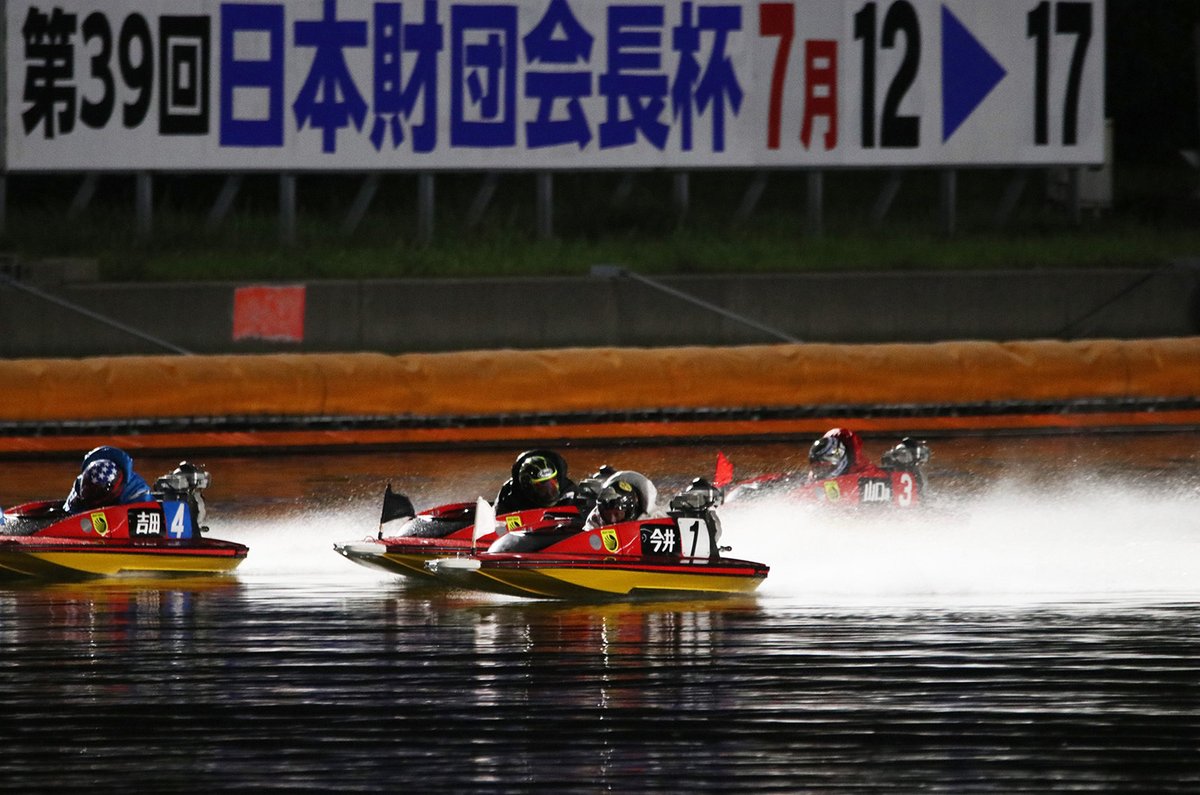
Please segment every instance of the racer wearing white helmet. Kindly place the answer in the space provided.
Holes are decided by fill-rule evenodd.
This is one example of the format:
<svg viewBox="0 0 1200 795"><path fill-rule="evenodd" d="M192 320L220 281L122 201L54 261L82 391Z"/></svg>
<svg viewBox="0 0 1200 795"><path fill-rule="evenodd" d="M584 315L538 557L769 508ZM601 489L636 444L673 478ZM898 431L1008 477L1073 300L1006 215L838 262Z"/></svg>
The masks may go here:
<svg viewBox="0 0 1200 795"><path fill-rule="evenodd" d="M629 470L622 470L612 474L604 481L595 506L589 514L585 522L585 529L594 529L636 519L649 514L654 510L657 500L657 490L651 481L640 473Z"/></svg>

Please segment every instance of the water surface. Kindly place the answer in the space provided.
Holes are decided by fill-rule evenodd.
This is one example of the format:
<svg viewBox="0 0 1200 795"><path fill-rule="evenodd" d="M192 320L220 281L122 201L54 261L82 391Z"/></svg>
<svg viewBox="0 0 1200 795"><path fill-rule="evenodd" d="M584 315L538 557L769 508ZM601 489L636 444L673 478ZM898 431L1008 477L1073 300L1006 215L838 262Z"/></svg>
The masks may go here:
<svg viewBox="0 0 1200 795"><path fill-rule="evenodd" d="M725 539L736 555L770 563L772 574L756 597L714 601L589 604L542 603L419 587L355 566L332 552L332 542L373 535L382 485L391 479L420 505L493 494L516 450L209 458L212 535L249 543L252 554L234 577L0 586L0 777L5 789L253 790L291 788L390 791L912 792L1197 791L1200 781L1200 474L1192 434L935 440L931 477L941 492L921 514L849 517L772 503L723 509ZM665 495L711 469L715 448L685 446L568 450L580 471L607 461L652 473ZM76 465L68 460L0 463L0 499L7 504L68 489ZM724 450L747 476L802 457L802 444L734 445ZM168 470L175 460L138 460L145 475Z"/></svg>

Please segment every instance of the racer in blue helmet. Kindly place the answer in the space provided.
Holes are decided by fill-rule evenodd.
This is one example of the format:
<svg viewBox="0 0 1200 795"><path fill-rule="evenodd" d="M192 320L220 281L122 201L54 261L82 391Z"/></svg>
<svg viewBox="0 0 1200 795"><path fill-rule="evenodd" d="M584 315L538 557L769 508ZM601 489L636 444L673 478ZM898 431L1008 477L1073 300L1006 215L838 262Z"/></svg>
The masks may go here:
<svg viewBox="0 0 1200 795"><path fill-rule="evenodd" d="M112 505L133 503L151 498L151 491L145 480L134 471L132 458L121 449L110 446L103 446L94 449L84 456L80 472L64 504L65 511L76 512Z"/></svg>

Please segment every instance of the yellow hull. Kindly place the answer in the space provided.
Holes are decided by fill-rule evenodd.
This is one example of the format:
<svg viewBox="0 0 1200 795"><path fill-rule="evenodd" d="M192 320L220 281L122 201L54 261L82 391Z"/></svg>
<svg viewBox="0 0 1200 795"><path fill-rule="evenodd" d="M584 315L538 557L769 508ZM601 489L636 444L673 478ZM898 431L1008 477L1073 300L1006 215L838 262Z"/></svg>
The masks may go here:
<svg viewBox="0 0 1200 795"><path fill-rule="evenodd" d="M470 570L456 569L451 571L444 568L432 570L426 565L432 561L445 561L448 557L445 548L437 553L409 553L387 552L384 545L368 541L335 545L335 550L344 557L367 568L401 575L426 584L434 583L453 588L480 590L508 595L525 596L530 595L522 590L510 588L499 582L483 576L476 569ZM449 556L455 560L467 560L465 556Z"/></svg>
<svg viewBox="0 0 1200 795"><path fill-rule="evenodd" d="M426 563L436 557L432 555L388 553L381 557L386 569L405 576L416 577L423 579L429 579L431 575L425 567Z"/></svg>
<svg viewBox="0 0 1200 795"><path fill-rule="evenodd" d="M24 551L0 550L0 569L14 574L37 577L70 576L111 576L128 573L155 573L176 574L224 573L234 570L243 560L244 556L221 556L180 553L164 554L151 554L135 551Z"/></svg>
<svg viewBox="0 0 1200 795"><path fill-rule="evenodd" d="M351 561L367 568L429 581L434 579L433 575L424 566L428 561L445 556L444 551L440 554L426 553L388 553L384 545L368 541L333 545L336 552Z"/></svg>
<svg viewBox="0 0 1200 795"><path fill-rule="evenodd" d="M549 564L531 568L503 568L483 566L474 587L487 589L483 577L502 585L508 593L513 589L531 596L545 598L559 598L692 595L705 594L714 596L751 593L759 587L766 576L705 574L684 572L642 571L626 568L604 568Z"/></svg>
<svg viewBox="0 0 1200 795"><path fill-rule="evenodd" d="M572 560L483 560L449 550L429 547L428 551L402 552L372 540L334 545L335 551L359 565L447 586L515 596L564 599L585 598L700 596L720 596L753 593L767 576L767 567L742 561L726 560L711 562L707 559L672 565L633 562L617 563L609 559L601 563Z"/></svg>
<svg viewBox="0 0 1200 795"><path fill-rule="evenodd" d="M542 596L521 588L512 586L489 576L480 570L480 564L475 558L463 557L438 559L427 568L441 584L454 588L523 597Z"/></svg>

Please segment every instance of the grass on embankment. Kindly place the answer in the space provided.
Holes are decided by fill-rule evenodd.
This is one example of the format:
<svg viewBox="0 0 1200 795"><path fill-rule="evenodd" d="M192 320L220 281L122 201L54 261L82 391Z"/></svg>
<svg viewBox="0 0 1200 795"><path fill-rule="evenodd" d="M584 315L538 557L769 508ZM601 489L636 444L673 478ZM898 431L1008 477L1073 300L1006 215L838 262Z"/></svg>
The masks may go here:
<svg viewBox="0 0 1200 795"><path fill-rule="evenodd" d="M353 234L342 233L341 222L358 186L357 178L313 175L299 179L298 243L292 249L279 245L274 178L248 176L234 213L215 229L206 229L205 216L221 185L217 176L169 176L155 179L154 236L140 244L133 239L132 182L126 177L105 177L91 207L69 223L63 220L76 182L62 178L24 178L31 188L10 192L8 230L0 248L30 259L71 256L99 258L105 280L266 280L569 275L585 274L595 264L617 264L645 273L786 273L827 270L974 269L1087 266L1154 265L1200 254L1200 226L1192 222L1197 209L1182 175L1118 179L1115 209L1073 225L1062 208L1048 203L1042 175L1034 173L1014 214L1004 229L996 230L992 218L1010 174L996 171L959 174L957 232L949 238L939 231L937 181L933 172L909 172L885 223L872 229L868 219L884 178L878 172L827 172L823 235L806 232L804 174L773 173L753 216L738 220L736 212L753 175L743 173L693 173L688 214L680 221L672 207L670 174L641 174L619 201L620 176L608 174L563 174L555 176L555 239L543 242L535 237L533 176L505 175L479 225L469 230L464 220L481 175L438 175L434 242L423 246L416 243L415 176L387 175L366 218Z"/></svg>

